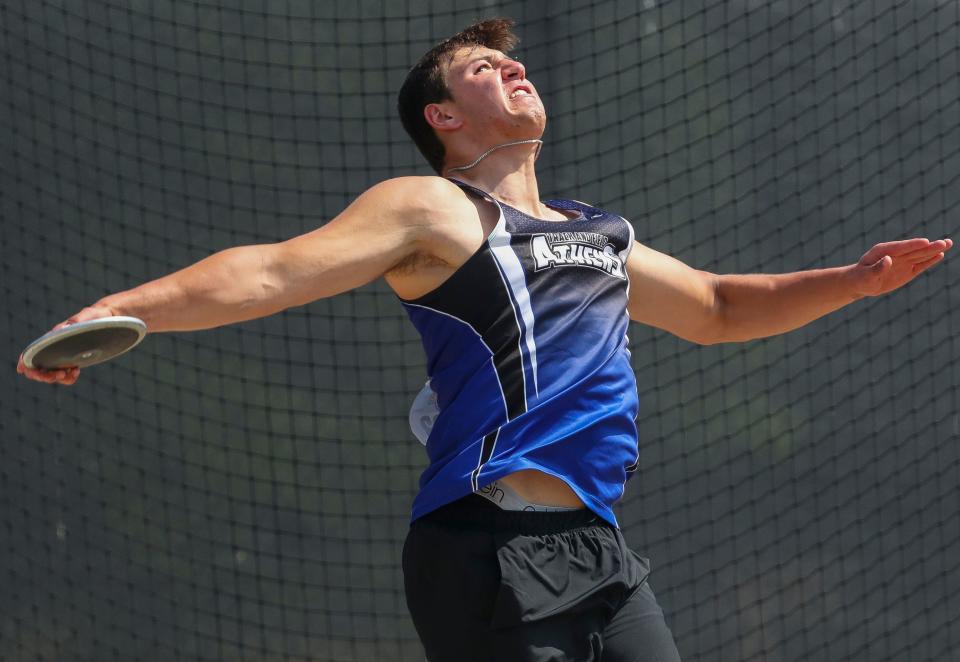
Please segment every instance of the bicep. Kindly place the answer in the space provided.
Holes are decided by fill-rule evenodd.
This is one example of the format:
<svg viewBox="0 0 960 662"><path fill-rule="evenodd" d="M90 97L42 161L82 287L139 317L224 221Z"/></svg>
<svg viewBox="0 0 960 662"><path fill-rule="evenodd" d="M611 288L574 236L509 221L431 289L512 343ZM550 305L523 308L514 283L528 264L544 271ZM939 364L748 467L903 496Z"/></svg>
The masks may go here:
<svg viewBox="0 0 960 662"><path fill-rule="evenodd" d="M662 329L677 336L696 343L707 344L717 335L720 321L719 301L717 295L717 277L711 273L695 269L672 257L635 242L627 262L627 270L630 281L628 312L632 320Z"/></svg>
<svg viewBox="0 0 960 662"><path fill-rule="evenodd" d="M381 276L416 251L422 227L411 217L411 209L416 203L411 183L400 180L389 180L371 188L359 197L339 215L318 229L269 247L264 254L265 286L288 306L304 304L317 299L332 296L364 285Z"/></svg>

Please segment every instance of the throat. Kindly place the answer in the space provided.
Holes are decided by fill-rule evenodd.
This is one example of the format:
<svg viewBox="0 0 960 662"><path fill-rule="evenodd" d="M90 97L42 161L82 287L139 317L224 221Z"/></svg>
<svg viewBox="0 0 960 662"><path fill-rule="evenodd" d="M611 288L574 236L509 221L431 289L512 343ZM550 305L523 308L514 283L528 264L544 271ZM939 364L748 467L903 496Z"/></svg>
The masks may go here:
<svg viewBox="0 0 960 662"><path fill-rule="evenodd" d="M447 168L448 173L462 172L476 167L481 161L495 151L504 148L518 145L531 144L537 144L537 150L534 156L534 161L538 156L543 143L542 139L525 139L523 140L513 141L498 145L492 147L481 154L471 163L464 165Z"/></svg>

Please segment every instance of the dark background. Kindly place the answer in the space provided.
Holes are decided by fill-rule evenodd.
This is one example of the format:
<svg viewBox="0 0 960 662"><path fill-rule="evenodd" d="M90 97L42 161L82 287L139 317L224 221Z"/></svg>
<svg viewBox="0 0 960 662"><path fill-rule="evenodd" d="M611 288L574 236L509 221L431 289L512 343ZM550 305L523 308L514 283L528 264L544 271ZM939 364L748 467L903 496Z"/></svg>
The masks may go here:
<svg viewBox="0 0 960 662"><path fill-rule="evenodd" d="M952 0L872 1L417 2L0 0L0 243L2 250L0 335L8 366L0 374L0 648L1 660L422 660L422 652L406 611L398 560L424 452L406 427L407 407L425 379L422 350L396 299L382 283L270 318L207 332L150 336L133 354L86 372L72 389L27 382L14 374L17 353L31 339L100 296L153 279L231 245L279 241L323 224L372 183L401 174L430 174L394 117L395 94L409 66L431 45L477 18L506 14L517 18L521 58L551 116L539 165L543 196L584 199L632 218L639 240L703 269L721 272L785 271L855 262L873 243L911 236L960 238L960 6ZM640 394L641 468L617 513L630 544L653 561L652 581L686 661L960 660L960 479L956 255L902 291L851 307L785 336L745 344L697 347L642 326L630 329Z"/></svg>

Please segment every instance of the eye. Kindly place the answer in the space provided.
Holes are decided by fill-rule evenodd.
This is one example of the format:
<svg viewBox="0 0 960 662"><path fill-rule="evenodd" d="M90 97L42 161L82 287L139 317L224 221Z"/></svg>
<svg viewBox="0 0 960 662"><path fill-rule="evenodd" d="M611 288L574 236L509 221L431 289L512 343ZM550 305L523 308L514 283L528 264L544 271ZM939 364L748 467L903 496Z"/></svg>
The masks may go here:
<svg viewBox="0 0 960 662"><path fill-rule="evenodd" d="M492 66L488 63L482 63L476 68L475 73L480 73L484 68L492 70Z"/></svg>

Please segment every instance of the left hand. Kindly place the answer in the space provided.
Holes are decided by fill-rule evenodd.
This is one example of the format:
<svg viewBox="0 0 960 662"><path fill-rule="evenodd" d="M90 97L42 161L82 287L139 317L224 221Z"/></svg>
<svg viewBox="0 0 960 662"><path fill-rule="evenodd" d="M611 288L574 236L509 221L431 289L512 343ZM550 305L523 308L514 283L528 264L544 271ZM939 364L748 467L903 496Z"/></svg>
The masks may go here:
<svg viewBox="0 0 960 662"><path fill-rule="evenodd" d="M860 296L876 296L890 292L908 283L921 273L941 261L954 243L949 238L932 241L925 238L916 238L877 244L866 253L853 268L855 293Z"/></svg>

